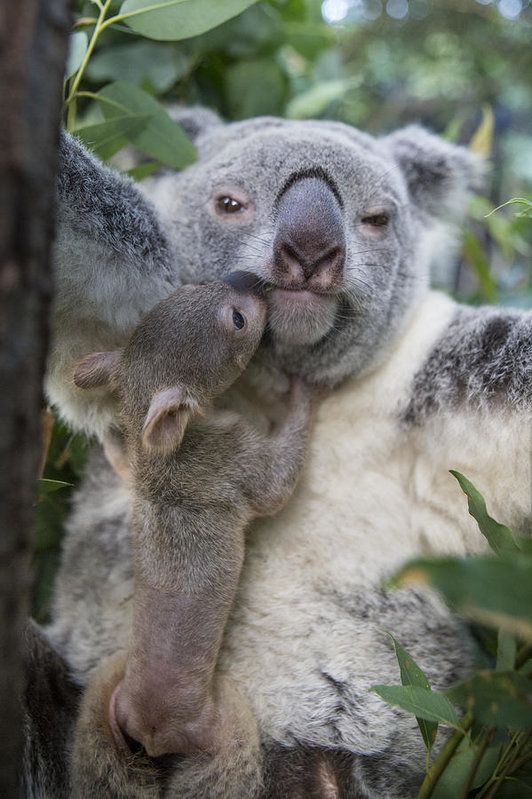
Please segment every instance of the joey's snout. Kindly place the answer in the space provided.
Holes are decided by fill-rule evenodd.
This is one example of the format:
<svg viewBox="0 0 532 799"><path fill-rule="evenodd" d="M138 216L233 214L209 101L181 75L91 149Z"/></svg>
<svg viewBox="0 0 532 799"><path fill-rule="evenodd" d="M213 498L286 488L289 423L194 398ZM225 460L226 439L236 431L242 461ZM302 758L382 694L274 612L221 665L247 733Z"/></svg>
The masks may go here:
<svg viewBox="0 0 532 799"><path fill-rule="evenodd" d="M320 292L329 292L338 287L343 276L346 248L343 214L339 199L331 186L322 177L304 177L296 180L282 193L278 203L277 228L273 248L273 278L278 287L292 289L302 289Z"/></svg>
<svg viewBox="0 0 532 799"><path fill-rule="evenodd" d="M223 282L231 287L238 293L244 295L248 294L256 297L260 299L265 299L265 286L262 280L252 273L244 270L235 270L227 275L224 279Z"/></svg>

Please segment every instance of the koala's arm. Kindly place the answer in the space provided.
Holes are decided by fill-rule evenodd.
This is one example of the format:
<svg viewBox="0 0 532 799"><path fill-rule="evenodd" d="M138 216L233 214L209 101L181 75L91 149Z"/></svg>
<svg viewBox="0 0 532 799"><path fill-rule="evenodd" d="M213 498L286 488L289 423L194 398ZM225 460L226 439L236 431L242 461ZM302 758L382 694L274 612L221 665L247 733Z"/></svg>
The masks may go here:
<svg viewBox="0 0 532 799"><path fill-rule="evenodd" d="M73 426L102 436L114 419L114 408L110 405L108 393L97 390L83 393L73 385L74 366L79 359L90 352L115 349L123 344L139 318L158 301L169 295L179 282L177 268L163 224L150 202L144 198L133 182L98 161L72 136L64 132L61 137L56 202L56 234L53 252L53 263L56 288L52 312L52 341L46 377L46 388L49 399Z"/></svg>
<svg viewBox="0 0 532 799"><path fill-rule="evenodd" d="M453 316L418 368L411 383L409 399L402 413L405 430L415 436L418 446L435 459L443 478L447 469L457 469L471 479L485 497L494 516L522 535L530 534L532 518L530 488L532 475L530 454L532 450L532 313L500 308L472 308L456 306ZM449 501L460 503L460 490L449 475Z"/></svg>
<svg viewBox="0 0 532 799"><path fill-rule="evenodd" d="M437 412L451 408L490 411L502 408L512 412L529 414L532 407L532 313L491 307L472 308L458 305L453 318L414 377L410 401L405 413L405 421L421 425Z"/></svg>
<svg viewBox="0 0 532 799"><path fill-rule="evenodd" d="M288 500L292 494L302 469L308 443L312 412L312 403L311 388L297 379L292 385L287 415L282 423L274 429L272 433L258 442L256 450L250 454L253 460L245 472L249 479L246 489L253 511L258 515L269 515L278 511Z"/></svg>
<svg viewBox="0 0 532 799"><path fill-rule="evenodd" d="M56 307L78 316L89 313L94 318L109 322L129 311L141 312L171 290L175 281L175 268L166 234L153 206L146 200L133 182L113 169L102 164L68 133L63 133L60 141L54 257L57 285Z"/></svg>

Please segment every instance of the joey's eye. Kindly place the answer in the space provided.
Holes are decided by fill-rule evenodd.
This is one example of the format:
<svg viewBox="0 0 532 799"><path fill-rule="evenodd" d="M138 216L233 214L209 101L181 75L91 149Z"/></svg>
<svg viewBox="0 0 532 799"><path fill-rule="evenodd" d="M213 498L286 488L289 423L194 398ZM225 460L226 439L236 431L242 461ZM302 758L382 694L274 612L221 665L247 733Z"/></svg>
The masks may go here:
<svg viewBox="0 0 532 799"><path fill-rule="evenodd" d="M216 209L219 214L235 214L240 212L244 209L244 205L239 201L229 196L219 196L216 201Z"/></svg>
<svg viewBox="0 0 532 799"><path fill-rule="evenodd" d="M240 312L233 308L232 320L233 318L233 324L236 329L241 330L245 325L246 321L244 316Z"/></svg>
<svg viewBox="0 0 532 799"><path fill-rule="evenodd" d="M377 227L384 227L388 225L390 220L389 215L383 212L383 213L372 214L364 216L361 220L363 224L372 226Z"/></svg>

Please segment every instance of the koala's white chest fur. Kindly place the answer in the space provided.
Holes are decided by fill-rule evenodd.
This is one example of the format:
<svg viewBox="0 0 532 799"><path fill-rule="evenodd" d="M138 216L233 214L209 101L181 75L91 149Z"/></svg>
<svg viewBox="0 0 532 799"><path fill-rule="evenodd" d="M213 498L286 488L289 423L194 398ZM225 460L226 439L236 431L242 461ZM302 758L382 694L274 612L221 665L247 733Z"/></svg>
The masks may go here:
<svg viewBox="0 0 532 799"><path fill-rule="evenodd" d="M260 563L260 578L270 585L277 580L312 580L314 561L321 580L329 579L345 584L375 583L411 556L422 554L451 553L461 554L485 548L485 542L467 511L466 499L448 469L458 469L471 479L484 494L493 515L510 525L530 514L530 460L527 447L522 446L523 437L530 437L530 421L523 417L453 408L439 412L419 426L408 426L400 420L408 401L412 379L454 313L454 303L435 293L429 295L393 354L383 366L364 378L349 382L323 401L318 411L307 464L294 498L280 514L257 524L250 537L250 568L256 558ZM265 575L264 562L266 549L270 566Z"/></svg>
<svg viewBox="0 0 532 799"><path fill-rule="evenodd" d="M307 462L294 496L276 518L259 520L250 531L238 602L226 634L221 663L247 691L261 717L264 729L282 741L286 731L286 719L291 718L291 733L314 743L323 742L323 719L329 719L339 698L332 696L330 708L317 663L327 663L327 672L351 687L358 697L371 704L368 685L390 679L385 670L389 652L372 626L349 613L349 599L366 587L378 585L407 559L422 554L463 553L488 549L467 509L466 498L448 470L454 467L467 475L485 495L492 515L510 525L530 516L530 475L529 448L522 445L523 437L530 437L530 422L514 415L481 414L450 408L418 426L409 426L400 419L409 399L413 377L454 314L455 304L439 295L431 293L414 319L396 351L382 366L365 378L351 381L325 399L318 410ZM338 720L345 743L356 751L380 747L386 725L358 729L352 718L349 723ZM347 609L342 615L330 599L342 595ZM364 654L365 648L375 654L370 666ZM309 717L322 729L315 737Z"/></svg>

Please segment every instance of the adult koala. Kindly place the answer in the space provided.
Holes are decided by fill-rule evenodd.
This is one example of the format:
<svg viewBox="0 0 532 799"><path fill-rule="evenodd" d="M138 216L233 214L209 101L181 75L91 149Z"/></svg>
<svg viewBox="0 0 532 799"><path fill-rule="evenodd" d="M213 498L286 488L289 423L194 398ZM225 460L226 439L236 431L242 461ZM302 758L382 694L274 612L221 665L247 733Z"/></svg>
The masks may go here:
<svg viewBox="0 0 532 799"><path fill-rule="evenodd" d="M47 387L51 398L70 422L106 438L115 411L109 397L79 395L71 380L74 363L82 354L119 345L142 313L180 282L211 280L241 267L269 284L269 332L256 366L230 401L258 407L257 395L275 397L280 369L333 389L319 406L306 469L293 499L276 518L259 522L251 532L238 600L227 630L218 671L251 707L246 738L209 761L191 758L157 772L158 765L138 767L133 786L113 758L103 730L90 721L110 689L101 676L102 659L127 649L131 582L127 486L99 459L93 462L71 517L56 594L55 617L48 636L58 657L64 657L77 683L90 686L80 712L70 784L57 782L48 795L214 797L305 796L412 797L423 775L422 745L413 719L387 706L367 690L372 683L397 683L397 666L383 631L389 630L413 653L437 688L449 684L467 668L469 648L459 626L431 595L406 591L385 595L377 589L382 577L413 554L478 551L484 545L447 470L453 466L467 473L489 498L494 515L523 532L530 517L530 315L492 309L467 309L428 289L428 263L442 239L434 235L451 212L459 216L479 170L471 154L414 126L377 140L341 123L260 119L226 125L201 109L177 114L199 148L199 161L181 174L165 173L142 186L151 199L143 199L136 187L100 165L69 137L62 142L57 260L58 292ZM35 748L39 745L32 711L28 722ZM28 785L46 782L42 767Z"/></svg>

